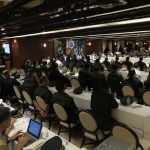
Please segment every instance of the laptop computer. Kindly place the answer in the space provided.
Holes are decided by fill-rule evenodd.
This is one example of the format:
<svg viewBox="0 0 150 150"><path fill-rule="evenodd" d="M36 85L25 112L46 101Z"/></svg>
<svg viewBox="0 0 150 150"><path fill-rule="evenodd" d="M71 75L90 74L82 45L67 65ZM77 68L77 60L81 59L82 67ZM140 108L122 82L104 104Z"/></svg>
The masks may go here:
<svg viewBox="0 0 150 150"><path fill-rule="evenodd" d="M24 145L27 146L38 140L40 137L42 128L42 124L34 120L30 119L30 120L27 131L28 132L24 133L30 137L30 139L27 144L28 145Z"/></svg>

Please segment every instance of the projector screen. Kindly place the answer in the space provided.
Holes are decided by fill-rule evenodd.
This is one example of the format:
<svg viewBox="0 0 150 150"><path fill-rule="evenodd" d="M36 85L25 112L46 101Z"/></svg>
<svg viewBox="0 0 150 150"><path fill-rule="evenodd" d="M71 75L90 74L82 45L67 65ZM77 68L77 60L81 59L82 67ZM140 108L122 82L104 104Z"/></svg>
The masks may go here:
<svg viewBox="0 0 150 150"><path fill-rule="evenodd" d="M3 46L4 50L6 54L10 54L10 45L8 43L4 43Z"/></svg>

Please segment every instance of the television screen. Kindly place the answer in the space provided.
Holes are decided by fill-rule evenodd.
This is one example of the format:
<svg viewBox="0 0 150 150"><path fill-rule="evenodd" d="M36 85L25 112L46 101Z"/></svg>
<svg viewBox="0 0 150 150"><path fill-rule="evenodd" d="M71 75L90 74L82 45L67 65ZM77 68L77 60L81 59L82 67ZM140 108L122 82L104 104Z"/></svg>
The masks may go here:
<svg viewBox="0 0 150 150"><path fill-rule="evenodd" d="M4 43L3 46L4 50L6 54L10 54L10 45L8 43Z"/></svg>

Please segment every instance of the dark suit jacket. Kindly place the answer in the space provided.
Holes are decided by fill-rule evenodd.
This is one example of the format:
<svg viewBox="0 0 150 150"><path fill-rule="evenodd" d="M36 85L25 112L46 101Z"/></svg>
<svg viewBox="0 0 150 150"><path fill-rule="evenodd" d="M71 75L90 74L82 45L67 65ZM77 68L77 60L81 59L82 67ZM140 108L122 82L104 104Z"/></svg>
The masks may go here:
<svg viewBox="0 0 150 150"><path fill-rule="evenodd" d="M87 70L81 69L83 70L80 70L79 74L78 79L82 88L85 89L88 85L89 87L90 82L89 84L90 80L90 72Z"/></svg>
<svg viewBox="0 0 150 150"><path fill-rule="evenodd" d="M150 90L150 81L145 81L144 84L146 90Z"/></svg>
<svg viewBox="0 0 150 150"><path fill-rule="evenodd" d="M92 86L94 91L98 90L98 82L103 79L106 79L105 75L103 74L105 73L99 72L92 72L91 75L91 80L90 78L91 82L91 86Z"/></svg>
<svg viewBox="0 0 150 150"><path fill-rule="evenodd" d="M118 103L116 101L113 97L112 95L99 91L95 91L97 92L93 92L91 98L91 109L94 114L96 117L97 122L100 129L105 130L110 130L112 126L112 121L111 112L112 108L116 108L118 107Z"/></svg>
<svg viewBox="0 0 150 150"><path fill-rule="evenodd" d="M139 61L135 63L134 66L136 68L138 68L142 71L144 71L147 67L145 63L141 61Z"/></svg>
<svg viewBox="0 0 150 150"><path fill-rule="evenodd" d="M124 81L124 80L121 74L117 72L112 72L111 74L110 72L107 78L109 82L111 87L111 91L114 92L119 92L121 90L122 84Z"/></svg>
<svg viewBox="0 0 150 150"><path fill-rule="evenodd" d="M37 87L34 91L34 101L36 98L36 96L38 96L42 98L43 98L43 99L47 104L51 103L52 96L53 96L51 92L48 88L47 86L43 86L41 85Z"/></svg>
<svg viewBox="0 0 150 150"><path fill-rule="evenodd" d="M144 88L143 87L143 84L138 78L134 77L129 77L129 78L125 80L125 84L127 84L132 85L130 86L134 89L135 95L137 97L141 96L139 95L140 89Z"/></svg>
<svg viewBox="0 0 150 150"><path fill-rule="evenodd" d="M31 97L32 98L33 98L33 94L34 90L38 87L38 84L37 83L26 80L25 80L22 85L21 88L26 91L28 92L28 93Z"/></svg>
<svg viewBox="0 0 150 150"><path fill-rule="evenodd" d="M70 121L71 120L76 120L77 118L76 114L75 114L77 111L78 110L76 106L72 97L71 97L66 93L62 91L58 92L53 95L52 101L55 102L59 103L64 106L65 106L66 109L69 114Z"/></svg>
<svg viewBox="0 0 150 150"><path fill-rule="evenodd" d="M126 65L128 70L132 68L130 67L133 67L133 63L130 61L125 61L121 64L124 65Z"/></svg>
<svg viewBox="0 0 150 150"><path fill-rule="evenodd" d="M20 84L16 79L10 78L4 78L2 82L3 84L3 94L4 98L8 97L8 94L10 96L14 96L15 94L13 88L14 85L19 86L20 86Z"/></svg>

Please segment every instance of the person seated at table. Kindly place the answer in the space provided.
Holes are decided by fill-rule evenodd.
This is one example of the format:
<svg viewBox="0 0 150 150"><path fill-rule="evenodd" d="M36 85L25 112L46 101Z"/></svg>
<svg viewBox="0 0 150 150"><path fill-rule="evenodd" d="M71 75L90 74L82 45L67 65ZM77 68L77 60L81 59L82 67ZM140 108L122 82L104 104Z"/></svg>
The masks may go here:
<svg viewBox="0 0 150 150"><path fill-rule="evenodd" d="M26 73L32 68L31 61L29 60L25 60L22 66L21 67L25 72Z"/></svg>
<svg viewBox="0 0 150 150"><path fill-rule="evenodd" d="M4 70L3 73L4 78L3 81L3 95L4 97L2 98L7 99L9 98L10 100L12 97L12 100L15 95L13 88L14 85L19 86L20 86L20 84L15 78L11 78L8 70Z"/></svg>
<svg viewBox="0 0 150 150"><path fill-rule="evenodd" d="M117 56L116 55L115 64L118 65L119 68L121 68L121 63L119 61L119 57Z"/></svg>
<svg viewBox="0 0 150 150"><path fill-rule="evenodd" d="M140 57L138 63L137 61L134 65L135 68L139 68L141 72L142 71L145 71L147 68L146 64L143 62L143 57Z"/></svg>
<svg viewBox="0 0 150 150"><path fill-rule="evenodd" d="M43 98L43 99L48 105L50 109L50 111L54 110L52 108L52 102L51 104L52 96L53 96L51 91L49 90L47 86L49 85L49 82L47 77L45 76L41 76L39 79L39 86L34 90L34 94L32 95L34 95L34 99L32 100L37 100L36 99L36 96L38 96L42 98ZM35 106L37 106L36 108L38 108L37 104L36 105L35 101L34 102Z"/></svg>
<svg viewBox="0 0 150 150"><path fill-rule="evenodd" d="M80 70L79 73L78 79L82 88L85 90L87 86L90 91L90 70L89 72L90 66L87 64L85 64L83 68L83 69Z"/></svg>
<svg viewBox="0 0 150 150"><path fill-rule="evenodd" d="M91 86L92 86L94 91L97 90L98 90L98 81L101 79L106 79L106 77L104 73L105 72L100 71L100 69L97 65L96 67L95 65L94 70L91 74L90 83L91 81Z"/></svg>
<svg viewBox="0 0 150 150"><path fill-rule="evenodd" d="M114 64L113 67L113 69L111 73L109 73L107 78L110 84L112 94L113 93L115 93L116 91L117 95L118 96L122 96L122 92L121 88L122 90L122 85L124 81L123 77L122 76L119 72L119 68L118 65Z"/></svg>
<svg viewBox="0 0 150 150"><path fill-rule="evenodd" d="M22 135L22 133L23 132L19 131L11 136L12 137L8 137L7 133L6 132L7 129L10 128L11 124L11 114L9 108L5 107L0 107L0 150L9 150L9 145L8 147L9 142L13 141L18 140L18 144L16 145L16 149L14 150L22 150L22 148L26 145L30 138L30 137L26 135ZM19 141L18 139L19 137Z"/></svg>
<svg viewBox="0 0 150 150"><path fill-rule="evenodd" d="M76 65L78 61L77 60L76 55L74 55L69 64L69 69L72 70Z"/></svg>
<svg viewBox="0 0 150 150"><path fill-rule="evenodd" d="M66 85L70 87L71 86L70 82L66 76L63 76L63 74L61 74L58 68L58 66L54 61L52 62L51 63L51 67L49 69L49 74L48 78L51 86L54 86L55 82L57 82L57 80L61 80L65 82Z"/></svg>
<svg viewBox="0 0 150 150"><path fill-rule="evenodd" d="M146 81L144 81L144 84L145 90L150 90L150 71Z"/></svg>
<svg viewBox="0 0 150 150"><path fill-rule="evenodd" d="M111 110L118 107L118 104L115 99L114 99L112 94L110 94L109 84L107 80L105 79L103 79L98 81L98 91L94 91L91 96L91 109L95 116L98 124L98 128L105 131L110 130L112 130L111 129L113 125L114 121L111 116Z"/></svg>
<svg viewBox="0 0 150 150"><path fill-rule="evenodd" d="M133 67L133 63L131 62L129 57L126 57L126 61L122 62L122 65L126 65L128 70L129 70Z"/></svg>
<svg viewBox="0 0 150 150"><path fill-rule="evenodd" d="M33 97L33 93L34 91L38 86L37 76L36 78L35 76L32 72L28 72L25 77L25 79L21 86L22 90L25 90L27 93L28 91L28 93L31 97L32 99Z"/></svg>
<svg viewBox="0 0 150 150"><path fill-rule="evenodd" d="M105 68L109 69L110 63L108 60L107 56L104 61L103 60L103 64L107 67Z"/></svg>
<svg viewBox="0 0 150 150"><path fill-rule="evenodd" d="M61 105L65 106L66 109L69 114L69 118L70 117L69 119L72 121L76 121L78 118L77 112L78 110L72 97L70 96L66 93L65 93L64 89L65 91L65 85L63 81L61 80L62 81L58 81L55 83L55 87L57 91L58 92L54 93L52 100L52 102L56 102L61 104Z"/></svg>
<svg viewBox="0 0 150 150"><path fill-rule="evenodd" d="M129 85L133 88L135 96L135 97L140 98L141 94L141 91L143 87L143 83L136 77L136 74L135 69L130 69L129 72L128 77L124 82L124 83Z"/></svg>
<svg viewBox="0 0 150 150"><path fill-rule="evenodd" d="M100 58L96 59L94 65L93 63L93 68L98 67L99 67L99 70L102 71L104 70L104 68L102 64L100 63L100 59L98 59Z"/></svg>
<svg viewBox="0 0 150 150"><path fill-rule="evenodd" d="M44 74L48 74L47 61L43 61L45 62L42 62L42 66L40 67L40 71L46 73Z"/></svg>

